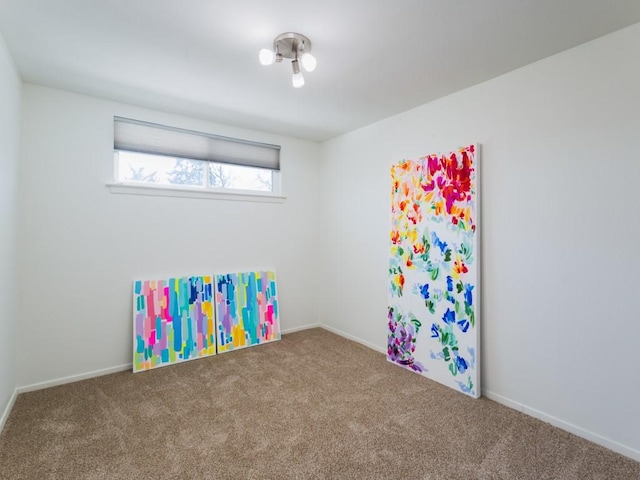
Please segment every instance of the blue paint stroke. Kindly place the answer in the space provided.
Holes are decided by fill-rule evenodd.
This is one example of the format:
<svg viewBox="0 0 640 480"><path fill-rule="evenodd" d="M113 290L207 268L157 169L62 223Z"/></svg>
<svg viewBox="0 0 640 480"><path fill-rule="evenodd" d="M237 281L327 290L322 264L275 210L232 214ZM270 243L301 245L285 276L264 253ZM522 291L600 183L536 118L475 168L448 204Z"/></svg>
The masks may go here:
<svg viewBox="0 0 640 480"><path fill-rule="evenodd" d="M462 319L457 322L457 324L458 326L463 333L466 333L468 330L470 326L470 321L469 323L468 319Z"/></svg>
<svg viewBox="0 0 640 480"><path fill-rule="evenodd" d="M448 307L447 310L443 316L442 319L446 324L455 324L456 320L455 313L455 311L451 311Z"/></svg>
<svg viewBox="0 0 640 480"><path fill-rule="evenodd" d="M470 363L472 369L476 368L475 367L476 359L476 354L475 349L471 347L467 347L467 350L471 358Z"/></svg>
<svg viewBox="0 0 640 480"><path fill-rule="evenodd" d="M442 255L444 255L446 251L447 247L447 243L440 240L435 232L432 232L432 241L433 245L439 248L441 252Z"/></svg>
<svg viewBox="0 0 640 480"><path fill-rule="evenodd" d="M473 305L473 300L472 291L474 288L474 286L470 284L465 284L464 298L466 303L469 307Z"/></svg>
<svg viewBox="0 0 640 480"><path fill-rule="evenodd" d="M441 351L436 353L432 352L434 351L432 349L430 352L430 358L434 360L442 360L444 359L444 355Z"/></svg>
<svg viewBox="0 0 640 480"><path fill-rule="evenodd" d="M455 360L459 373L464 373L468 368L468 364L464 358L460 356L456 356Z"/></svg>
<svg viewBox="0 0 640 480"><path fill-rule="evenodd" d="M447 276L446 280L447 282L447 289L449 292L453 291L453 280L451 276Z"/></svg>
<svg viewBox="0 0 640 480"><path fill-rule="evenodd" d="M431 333L431 338L439 338L439 330L436 324L434 324L436 323L432 324L431 329L432 335Z"/></svg>
<svg viewBox="0 0 640 480"><path fill-rule="evenodd" d="M456 382L459 386L461 391L464 393L471 394L473 395L474 392L472 390L468 385L460 381L455 380L457 381Z"/></svg>

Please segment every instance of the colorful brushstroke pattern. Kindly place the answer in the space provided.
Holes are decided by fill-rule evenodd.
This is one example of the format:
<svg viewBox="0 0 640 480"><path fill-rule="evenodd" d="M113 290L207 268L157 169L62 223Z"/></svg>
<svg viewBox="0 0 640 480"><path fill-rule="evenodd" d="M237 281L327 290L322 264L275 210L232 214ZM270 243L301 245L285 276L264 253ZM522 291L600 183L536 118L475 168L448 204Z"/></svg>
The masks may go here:
<svg viewBox="0 0 640 480"><path fill-rule="evenodd" d="M388 326L389 330L388 339L387 354L390 361L394 362L420 373L425 369L420 363L416 361L413 355L415 348L416 336L421 326L421 322L414 317L407 320L400 312L395 311L395 307L389 307L388 312Z"/></svg>
<svg viewBox="0 0 640 480"><path fill-rule="evenodd" d="M478 152L474 144L455 151L422 157L417 160L406 160L392 167L392 211L391 250L389 270L388 360L425 375L471 396L479 397L477 354L479 339L477 321L478 272L477 203L477 174Z"/></svg>
<svg viewBox="0 0 640 480"><path fill-rule="evenodd" d="M133 369L136 372L216 354L214 313L212 299L213 285L211 276L194 276L181 278L172 278L161 280L142 280L134 282L133 298L134 302L134 324Z"/></svg>
<svg viewBox="0 0 640 480"><path fill-rule="evenodd" d="M233 273L216 275L216 320L218 339L218 353L224 352L273 341L280 339L279 316L275 273L271 271L257 272Z"/></svg>

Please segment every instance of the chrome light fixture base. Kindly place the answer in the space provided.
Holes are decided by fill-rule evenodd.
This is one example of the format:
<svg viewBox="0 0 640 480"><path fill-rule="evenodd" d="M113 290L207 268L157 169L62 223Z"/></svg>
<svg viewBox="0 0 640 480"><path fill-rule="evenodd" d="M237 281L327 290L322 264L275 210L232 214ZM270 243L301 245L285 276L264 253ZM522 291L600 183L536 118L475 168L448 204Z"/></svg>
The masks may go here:
<svg viewBox="0 0 640 480"><path fill-rule="evenodd" d="M288 32L278 35L273 42L273 50L279 58L295 59L305 53L310 53L312 45L310 39L302 34L292 32Z"/></svg>
<svg viewBox="0 0 640 480"><path fill-rule="evenodd" d="M265 66L280 62L285 58L292 60L292 83L295 88L299 88L303 86L305 82L302 74L300 70L300 63L306 71L311 72L316 68L317 61L310 53L312 45L309 38L301 34L293 32L288 32L278 35L273 42L273 50L266 49L262 49L259 54L260 63Z"/></svg>

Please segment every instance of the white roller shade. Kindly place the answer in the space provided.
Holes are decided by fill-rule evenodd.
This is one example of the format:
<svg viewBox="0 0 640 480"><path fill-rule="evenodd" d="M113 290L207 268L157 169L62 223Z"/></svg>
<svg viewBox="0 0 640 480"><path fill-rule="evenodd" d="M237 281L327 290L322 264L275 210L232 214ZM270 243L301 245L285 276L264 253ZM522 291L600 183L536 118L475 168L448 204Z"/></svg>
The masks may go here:
<svg viewBox="0 0 640 480"><path fill-rule="evenodd" d="M119 117L114 117L114 149L128 151L173 157L255 167L275 170L279 170L280 146L255 142L177 128Z"/></svg>

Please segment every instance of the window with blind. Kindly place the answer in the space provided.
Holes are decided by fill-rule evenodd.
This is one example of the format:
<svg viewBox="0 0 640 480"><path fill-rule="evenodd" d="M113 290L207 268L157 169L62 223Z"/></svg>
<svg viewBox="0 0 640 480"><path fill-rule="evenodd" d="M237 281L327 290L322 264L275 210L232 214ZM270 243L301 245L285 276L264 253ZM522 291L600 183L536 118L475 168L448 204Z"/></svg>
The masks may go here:
<svg viewBox="0 0 640 480"><path fill-rule="evenodd" d="M159 188L235 193L257 193L278 195L280 191L280 146L215 135L118 117L114 117L114 177L116 182L127 185L153 186Z"/></svg>

